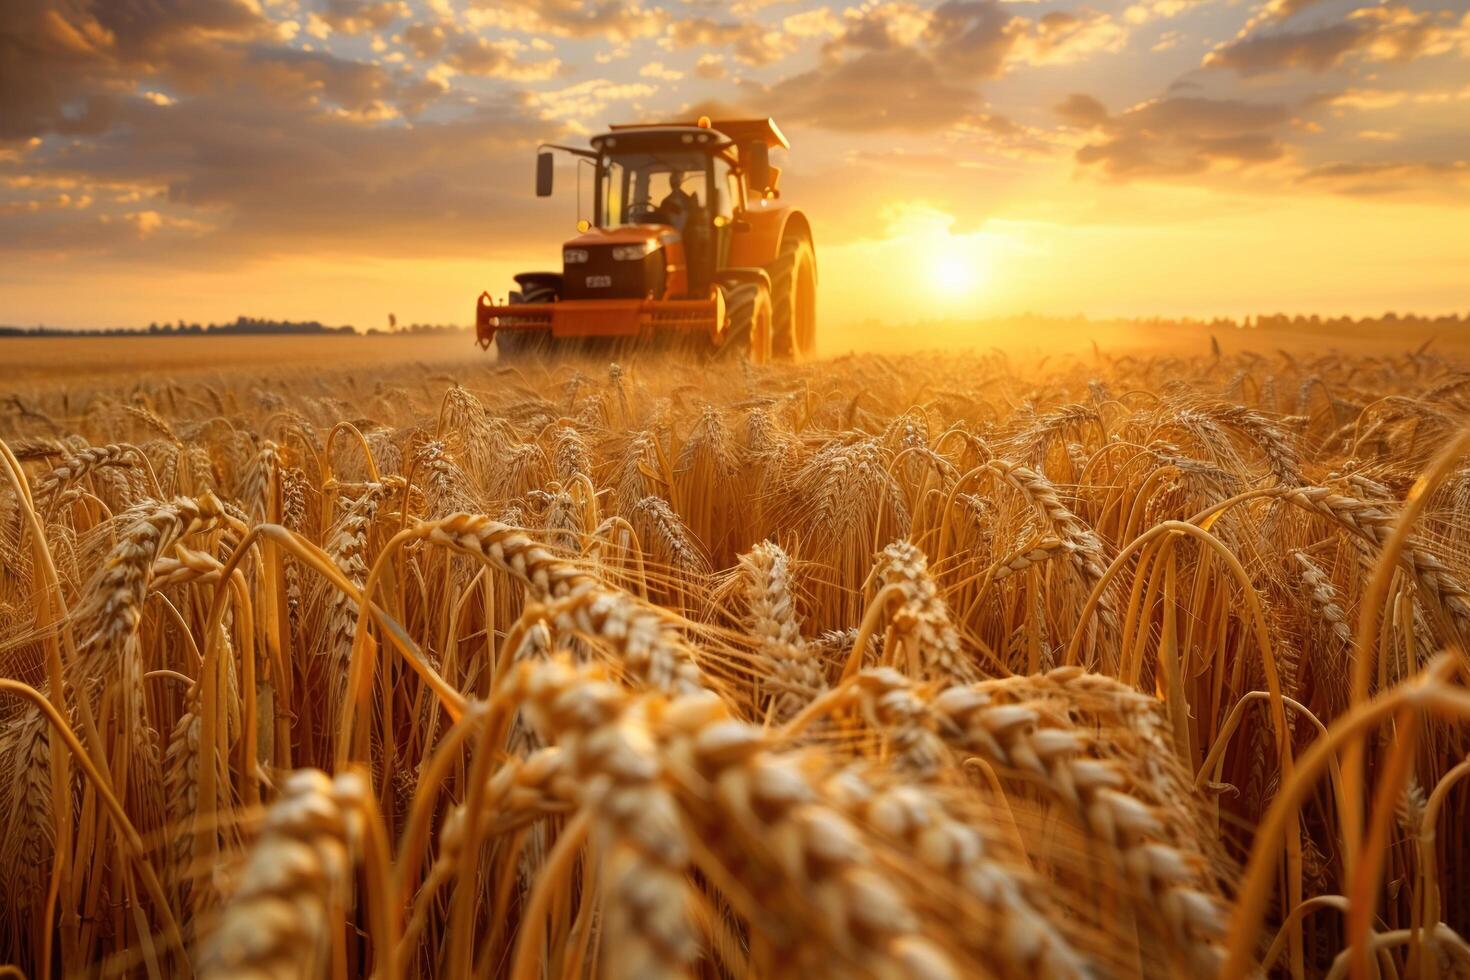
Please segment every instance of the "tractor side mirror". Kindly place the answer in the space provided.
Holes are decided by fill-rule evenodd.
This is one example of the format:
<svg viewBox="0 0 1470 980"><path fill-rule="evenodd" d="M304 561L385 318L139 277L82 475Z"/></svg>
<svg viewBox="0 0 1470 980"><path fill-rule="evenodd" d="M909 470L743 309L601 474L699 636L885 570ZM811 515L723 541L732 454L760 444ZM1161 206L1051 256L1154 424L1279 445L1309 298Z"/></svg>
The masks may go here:
<svg viewBox="0 0 1470 980"><path fill-rule="evenodd" d="M744 149L749 158L745 163L747 178L747 187L759 195L771 186L771 169L768 145L763 142L753 142L746 145Z"/></svg>
<svg viewBox="0 0 1470 980"><path fill-rule="evenodd" d="M549 151L542 151L537 154L536 177L536 197L548 197L552 195L553 185L553 154Z"/></svg>

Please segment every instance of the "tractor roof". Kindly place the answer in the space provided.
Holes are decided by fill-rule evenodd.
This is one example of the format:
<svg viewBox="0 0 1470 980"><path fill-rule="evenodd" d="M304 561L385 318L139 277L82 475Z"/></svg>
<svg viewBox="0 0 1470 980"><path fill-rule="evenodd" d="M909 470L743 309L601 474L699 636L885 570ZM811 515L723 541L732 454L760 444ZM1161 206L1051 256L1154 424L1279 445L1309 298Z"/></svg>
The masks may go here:
<svg viewBox="0 0 1470 980"><path fill-rule="evenodd" d="M595 136L590 141L593 148L600 151L610 147L626 150L641 151L653 151L666 150L676 144L686 145L690 149L707 149L727 145L728 135L714 130L690 126L660 125L616 126L613 131Z"/></svg>
<svg viewBox="0 0 1470 980"><path fill-rule="evenodd" d="M737 144L756 142L762 142L771 147L789 148L789 142L774 121L770 117L757 119L740 119L712 120L709 128L728 137ZM656 123L615 124L610 127L614 132L638 130L673 135L689 129L699 128L696 120Z"/></svg>

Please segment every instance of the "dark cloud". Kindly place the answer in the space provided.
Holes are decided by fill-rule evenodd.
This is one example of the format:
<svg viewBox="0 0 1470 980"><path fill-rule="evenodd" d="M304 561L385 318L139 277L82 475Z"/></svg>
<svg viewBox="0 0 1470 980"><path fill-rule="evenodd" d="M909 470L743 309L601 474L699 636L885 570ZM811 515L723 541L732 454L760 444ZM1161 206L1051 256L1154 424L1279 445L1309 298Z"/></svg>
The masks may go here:
<svg viewBox="0 0 1470 980"><path fill-rule="evenodd" d="M1211 52L1205 59L1206 67L1227 68L1249 75L1292 68L1302 68L1320 73L1340 63L1344 56L1364 45L1371 35L1370 27L1362 22L1343 22L1316 29L1249 36L1233 41Z"/></svg>
<svg viewBox="0 0 1470 980"><path fill-rule="evenodd" d="M457 254L495 247L485 229L526 215L532 140L560 132L512 92L497 98L482 95L472 109L462 99L434 120L407 121L445 93L446 86L407 67L350 58L287 43L287 34L246 4L223 0L28 1L0 24L0 138L17 148L0 154L0 247L156 256L170 250L181 263L237 261L251 255L307 249L365 254ZM515 43L477 47L456 31L438 39L460 71L507 75L522 71ZM343 3L322 8L341 30L377 30L402 12L396 4ZM439 36L431 34L404 40L422 47Z"/></svg>
<svg viewBox="0 0 1470 980"><path fill-rule="evenodd" d="M1101 131L1101 138L1080 148L1075 155L1078 162L1113 178L1188 176L1203 173L1217 163L1246 166L1280 160L1286 153L1278 133L1290 121L1291 111L1283 104L1187 97L1168 97L1144 103L1113 116L1097 100L1085 95L1072 95L1056 109L1068 124Z"/></svg>
<svg viewBox="0 0 1470 980"><path fill-rule="evenodd" d="M845 54L910 52L919 55L936 68L950 74L957 83L1000 76L1007 57L1027 22L1010 14L998 0L949 0L921 17L913 10L891 5L869 5L846 14L843 31L823 46L826 61L839 63ZM920 19L917 31L914 21Z"/></svg>
<svg viewBox="0 0 1470 980"><path fill-rule="evenodd" d="M979 83L1002 76L1018 64L1063 63L1105 48L1114 49L1126 35L1107 15L1084 9L1077 12L1052 11L1034 20L1014 14L1014 6L994 0L950 0L930 10L903 4L870 4L844 12L841 31L824 44L818 66L763 89L752 103L785 118L833 130L930 132L960 126L999 135L983 113Z"/></svg>
<svg viewBox="0 0 1470 980"><path fill-rule="evenodd" d="M497 239L485 229L528 218L531 139L549 128L508 104L452 122L421 124L412 128L362 125L350 119L208 96L164 108L135 101L119 110L119 125L83 146L57 149L34 161L53 179L89 186L143 189L143 199L112 210L100 199L93 212L152 210L164 226L153 237L163 247L173 226L192 229L188 249L217 259L259 252L349 250L356 254L463 254L467 247L492 250ZM94 228L59 212L47 237L28 241L38 247L48 241L91 250L111 239L90 240Z"/></svg>
<svg viewBox="0 0 1470 980"><path fill-rule="evenodd" d="M987 0L952 0L935 8L926 32L933 58L943 69L974 79L993 78L1002 73L1008 55L1024 29L1025 21L1012 15L1003 5Z"/></svg>
<svg viewBox="0 0 1470 980"><path fill-rule="evenodd" d="M414 23L405 28L400 35L404 43L421 59L427 59L435 57L443 51L450 38L452 28L448 30L443 25L427 23Z"/></svg>
<svg viewBox="0 0 1470 980"><path fill-rule="evenodd" d="M176 73L172 79L187 91L232 90L241 94L261 96L273 105L306 108L324 100L350 112L362 112L397 97L397 84L387 70L380 65L341 58L323 51L304 51L272 45L252 45L244 48L223 47L212 50L207 65L190 66L200 70L186 81Z"/></svg>
<svg viewBox="0 0 1470 980"><path fill-rule="evenodd" d="M1470 200L1470 161L1396 161L1388 161L1326 164L1309 169L1299 177L1302 183L1353 196L1379 196L1428 193L1438 197L1455 197L1462 201Z"/></svg>
<svg viewBox="0 0 1470 980"><path fill-rule="evenodd" d="M1080 93L1073 93L1055 107L1056 114L1068 125L1080 128L1090 129L1101 125L1108 120L1109 114L1105 106L1094 97Z"/></svg>
<svg viewBox="0 0 1470 980"><path fill-rule="evenodd" d="M465 37L456 41L446 57L446 63L456 70L467 74L489 76L506 74L515 61L514 54L503 46L494 44L479 37Z"/></svg>
<svg viewBox="0 0 1470 980"><path fill-rule="evenodd" d="M847 12L841 32L824 44L819 66L771 85L747 101L788 121L834 130L931 132L955 126L977 116L983 103L974 82L999 75L1016 37L1016 21L994 0L952 0L922 15L907 7L878 5Z"/></svg>
<svg viewBox="0 0 1470 980"><path fill-rule="evenodd" d="M1342 63L1349 56L1357 53L1375 60L1411 61L1445 39L1455 28L1439 25L1431 13L1414 11L1406 6L1389 4L1350 11L1341 20L1299 30L1256 30L1253 23L1239 37L1214 49L1204 60L1205 67L1231 69L1245 76L1292 69L1324 72ZM1282 5L1282 17L1289 17L1304 5Z"/></svg>
<svg viewBox="0 0 1470 980"><path fill-rule="evenodd" d="M261 37L273 34L273 27L256 6L240 0L101 0L89 3L44 4L78 27L91 18L114 37L118 56L125 60L135 60L158 52L170 44L211 36Z"/></svg>
<svg viewBox="0 0 1470 980"><path fill-rule="evenodd" d="M976 111L980 99L974 90L953 84L933 61L916 50L901 48L884 51L871 51L787 79L769 89L759 102L781 118L833 130L856 131L901 130L915 132L931 131L953 125Z"/></svg>
<svg viewBox="0 0 1470 980"><path fill-rule="evenodd" d="M116 35L80 3L45 3L40 0L25 0L8 5L0 19L0 140L24 139L40 132L76 132L79 120L89 111L79 98L100 95L109 79L117 43ZM96 119L86 128L93 131L106 123Z"/></svg>

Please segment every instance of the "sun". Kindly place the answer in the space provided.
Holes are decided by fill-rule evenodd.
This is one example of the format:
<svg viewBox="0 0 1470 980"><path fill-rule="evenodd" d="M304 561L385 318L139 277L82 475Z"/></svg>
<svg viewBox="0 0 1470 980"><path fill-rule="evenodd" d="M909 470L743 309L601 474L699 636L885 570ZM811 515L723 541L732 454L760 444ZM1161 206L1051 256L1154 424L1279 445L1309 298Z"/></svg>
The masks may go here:
<svg viewBox="0 0 1470 980"><path fill-rule="evenodd" d="M938 299L954 301L971 297L988 277L988 251L980 236L943 233L924 236L917 254L922 276L928 283L933 295Z"/></svg>
<svg viewBox="0 0 1470 980"><path fill-rule="evenodd" d="M915 282L923 283L932 297L953 300L970 295L985 276L984 243L977 233L956 234L957 219L954 215L923 200L896 202L884 208L879 215L886 221L888 242L906 252L915 274Z"/></svg>
<svg viewBox="0 0 1470 980"><path fill-rule="evenodd" d="M947 250L934 249L928 261L929 280L938 291L950 296L958 296L968 294L974 289L979 277L973 256L965 254L965 250L951 248Z"/></svg>

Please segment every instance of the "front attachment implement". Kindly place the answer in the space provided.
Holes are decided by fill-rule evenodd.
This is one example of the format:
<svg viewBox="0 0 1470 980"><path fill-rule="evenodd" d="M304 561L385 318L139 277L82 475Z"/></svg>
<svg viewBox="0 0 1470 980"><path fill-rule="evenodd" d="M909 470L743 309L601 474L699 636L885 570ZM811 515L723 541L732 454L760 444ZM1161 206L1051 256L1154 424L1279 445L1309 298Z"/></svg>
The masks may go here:
<svg viewBox="0 0 1470 980"><path fill-rule="evenodd" d="M708 299L697 300L608 299L604 300L575 300L533 303L497 304L487 292L479 296L476 309L476 334L478 345L488 349L498 331L539 331L553 340L575 338L621 338L648 342L663 335L705 337L712 346L720 347L727 324L724 297L718 289Z"/></svg>

